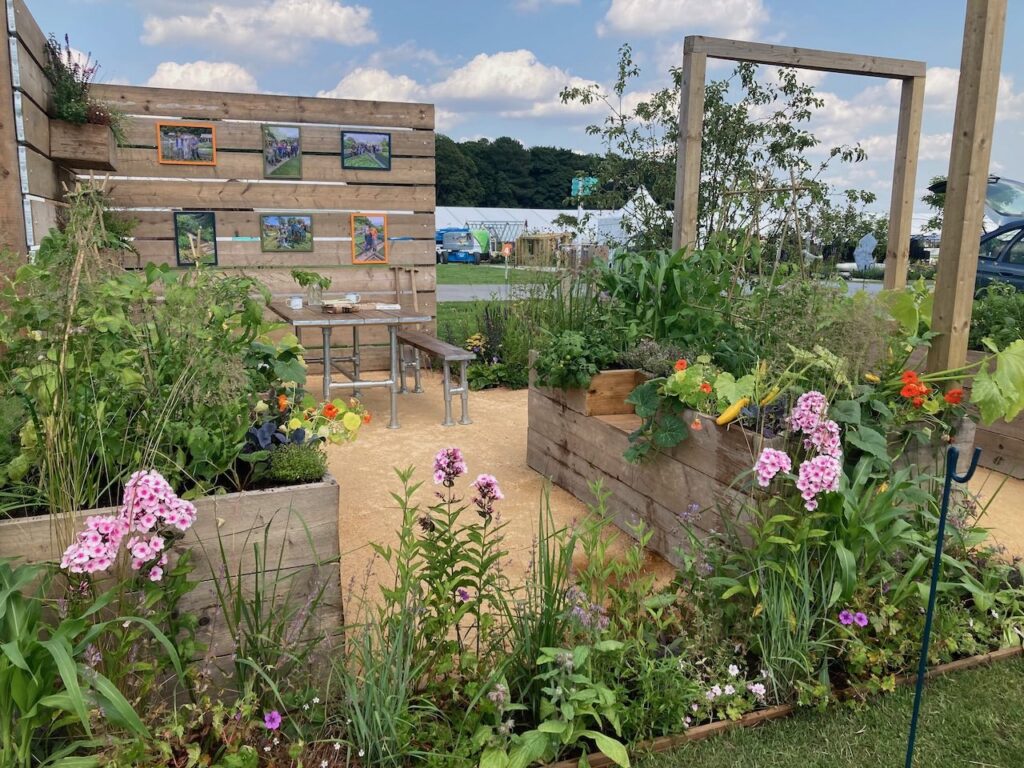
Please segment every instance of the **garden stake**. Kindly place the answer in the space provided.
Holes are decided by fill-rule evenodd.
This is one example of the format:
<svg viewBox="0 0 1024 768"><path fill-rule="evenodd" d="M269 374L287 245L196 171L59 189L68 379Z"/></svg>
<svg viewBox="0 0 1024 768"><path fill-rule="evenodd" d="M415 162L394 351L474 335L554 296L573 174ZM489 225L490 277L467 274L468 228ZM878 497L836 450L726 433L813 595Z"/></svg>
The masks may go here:
<svg viewBox="0 0 1024 768"><path fill-rule="evenodd" d="M926 618L922 640L912 717L907 748L905 768L912 768L915 742L926 671L931 629L936 600L937 588L944 542L944 535L950 497L953 482L962 483L968 482L976 470L981 452L980 448L974 448L970 466L962 477L956 473L960 450L951 445L947 451L947 460L937 537Z"/></svg>

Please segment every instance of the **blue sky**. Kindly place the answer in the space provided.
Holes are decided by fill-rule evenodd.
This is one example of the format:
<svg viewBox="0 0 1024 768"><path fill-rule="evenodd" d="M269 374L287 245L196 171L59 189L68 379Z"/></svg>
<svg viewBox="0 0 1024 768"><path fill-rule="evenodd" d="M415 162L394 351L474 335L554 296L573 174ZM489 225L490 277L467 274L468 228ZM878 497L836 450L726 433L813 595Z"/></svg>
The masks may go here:
<svg viewBox="0 0 1024 768"><path fill-rule="evenodd" d="M509 135L524 142L593 150L601 148L583 129L602 114L561 106L556 95L565 84L612 81L618 45L629 41L644 72L636 84L636 98L665 84L669 65L680 60L681 41L686 34L704 34L923 60L929 65L919 184L946 169L961 47L964 3L957 0L466 0L27 0L44 32L72 32L72 46L91 53L102 65L100 80L135 84L435 102L439 129L457 139ZM887 209L898 99L898 85L870 78L809 74L827 103L815 121L816 131L827 145L860 141L869 153L869 161L832 175L833 183L875 190ZM1010 2L992 171L1024 180L1018 149L1024 130L1024 55L1015 44L1024 28L1024 3ZM724 76L729 69L721 64L709 76Z"/></svg>

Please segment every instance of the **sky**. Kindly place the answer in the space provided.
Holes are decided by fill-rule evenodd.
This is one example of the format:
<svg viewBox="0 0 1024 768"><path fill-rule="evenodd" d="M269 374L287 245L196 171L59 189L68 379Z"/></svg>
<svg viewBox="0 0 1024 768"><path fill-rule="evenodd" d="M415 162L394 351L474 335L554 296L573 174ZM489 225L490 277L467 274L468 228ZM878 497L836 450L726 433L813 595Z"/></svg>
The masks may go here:
<svg viewBox="0 0 1024 768"><path fill-rule="evenodd" d="M634 102L667 83L669 67L680 64L683 37L698 34L926 61L928 67L917 198L932 175L946 173L963 33L964 0L381 0L27 0L44 33L71 34L71 44L101 62L98 81L232 91L427 102L436 104L437 129L458 140L509 135L528 145L561 146L583 151L601 151L601 144L584 129L604 116L602 110L561 105L557 96L564 86L597 83L607 88L616 75L617 48L630 42L641 71L628 97ZM809 72L804 77L826 102L812 124L824 147L859 142L868 152L868 161L833 171L827 179L837 186L868 189L879 195L878 211L888 211L899 94L897 81ZM1024 128L1024 49L1013 43L1024 31L1024 0L1011 0L1007 25L991 172L1024 180L1019 148ZM732 67L725 63L711 63L708 78L725 77ZM915 205L915 224L928 217L926 205Z"/></svg>

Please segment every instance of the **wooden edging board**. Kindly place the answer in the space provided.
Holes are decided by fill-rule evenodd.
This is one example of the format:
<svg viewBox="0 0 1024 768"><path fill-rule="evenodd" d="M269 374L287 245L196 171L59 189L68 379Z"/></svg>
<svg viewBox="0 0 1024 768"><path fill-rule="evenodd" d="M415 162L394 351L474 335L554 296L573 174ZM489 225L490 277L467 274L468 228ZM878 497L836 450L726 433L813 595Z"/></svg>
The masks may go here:
<svg viewBox="0 0 1024 768"><path fill-rule="evenodd" d="M797 711L797 707L790 703L748 713L736 721L717 721L692 728L682 733L641 742L635 745L630 751L634 753L659 753L681 746L686 743L700 741L736 728L749 728L768 721L789 717ZM1018 657L1024 655L1024 646L1015 646L947 663L930 669L925 676L929 679ZM590 768L605 768L616 764L602 754L587 755ZM580 761L576 758L551 764L548 768L577 768ZM897 678L896 685L903 686L916 682L916 675L907 675ZM846 689L837 694L837 698L850 698L856 694L856 689Z"/></svg>

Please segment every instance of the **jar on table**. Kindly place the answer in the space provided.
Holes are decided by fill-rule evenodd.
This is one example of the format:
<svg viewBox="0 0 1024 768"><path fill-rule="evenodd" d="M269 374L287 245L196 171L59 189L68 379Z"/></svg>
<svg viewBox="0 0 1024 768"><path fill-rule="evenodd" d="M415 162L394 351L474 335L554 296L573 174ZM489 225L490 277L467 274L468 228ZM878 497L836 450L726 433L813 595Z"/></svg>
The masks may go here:
<svg viewBox="0 0 1024 768"><path fill-rule="evenodd" d="M306 289L306 302L309 307L314 308L320 308L323 304L323 287L317 284L310 284Z"/></svg>

